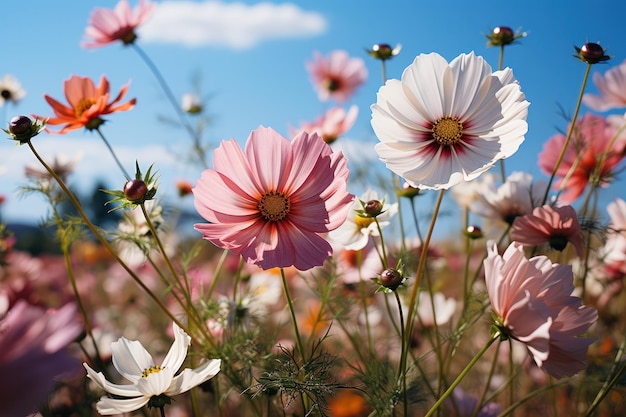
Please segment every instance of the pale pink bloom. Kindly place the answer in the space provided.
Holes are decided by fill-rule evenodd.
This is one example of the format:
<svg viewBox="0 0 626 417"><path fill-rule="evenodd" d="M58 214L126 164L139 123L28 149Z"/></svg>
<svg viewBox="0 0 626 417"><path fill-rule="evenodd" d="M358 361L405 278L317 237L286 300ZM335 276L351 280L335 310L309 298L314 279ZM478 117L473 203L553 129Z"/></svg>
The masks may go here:
<svg viewBox="0 0 626 417"><path fill-rule="evenodd" d="M45 309L30 304L23 300L19 300L7 311L0 311L0 401L3 417L22 417L36 411L46 400L59 378L75 372L79 369L79 361L70 354L67 348L78 337L82 330L82 325L77 319L77 311L75 303L67 304L58 309ZM1 303L5 310L8 305L6 301Z"/></svg>
<svg viewBox="0 0 626 417"><path fill-rule="evenodd" d="M598 95L588 93L583 95L583 103L592 109L598 111L605 111L613 109L626 107L626 59L621 64L606 71L604 75L598 73L594 73L592 79L600 94Z"/></svg>
<svg viewBox="0 0 626 417"><path fill-rule="evenodd" d="M451 188L451 194L454 199L461 209L469 209L473 202L478 201L481 190L487 189L494 186L495 180L495 175L488 172L475 180L469 181L463 181L456 186Z"/></svg>
<svg viewBox="0 0 626 417"><path fill-rule="evenodd" d="M624 235L626 238L626 201L620 198L616 198L616 199L607 205L607 210L609 214L610 218L609 226L612 231Z"/></svg>
<svg viewBox="0 0 626 417"><path fill-rule="evenodd" d="M128 44L133 43L137 37L135 31L139 25L148 19L156 6L157 5L146 0L139 0L139 3L133 11L127 0L120 0L113 10L104 8L98 8L94 9L90 17L88 25L85 31L85 35L86 41L82 42L82 46L86 48L93 48L105 46L118 41Z"/></svg>
<svg viewBox="0 0 626 417"><path fill-rule="evenodd" d="M610 222L608 226L609 231L606 242L600 250L600 255L603 261L604 274L607 278L620 279L626 275L626 202L618 197L617 199L607 205L607 210L610 217Z"/></svg>
<svg viewBox="0 0 626 417"><path fill-rule="evenodd" d="M499 186L492 182L487 182L483 183L483 187L478 190L476 199L471 203L469 207L471 211L482 216L487 219L499 219L511 225L516 217L532 213L534 208L540 206L547 186L544 181L540 181L534 182L532 175L524 172L514 172L509 175L504 183Z"/></svg>
<svg viewBox="0 0 626 417"><path fill-rule="evenodd" d="M511 239L525 246L535 246L547 243L554 249L561 251L564 250L569 241L573 246L579 258L583 257L583 246L582 235L580 226L575 209L571 206L553 207L549 205L535 208L532 213L516 217L512 226Z"/></svg>
<svg viewBox="0 0 626 417"><path fill-rule="evenodd" d="M421 325L425 327L433 327L436 322L439 326L449 322L456 310L457 301L453 298L446 298L443 293L437 292L432 295L432 297L425 291L420 292L417 310Z"/></svg>
<svg viewBox="0 0 626 417"><path fill-rule="evenodd" d="M582 305L580 298L571 295L574 290L572 266L553 264L546 256L536 256L529 260L525 257L523 247L513 242L501 257L495 243L488 248L488 256L484 263L486 284L493 311L497 316L495 324L503 335L524 344L537 365L555 378L571 376L586 368L586 355L588 347L594 339L577 337L588 330L597 318L597 310Z"/></svg>
<svg viewBox="0 0 626 417"><path fill-rule="evenodd" d="M379 200L377 192L368 188L362 196L353 203L350 211L345 222L335 230L329 233L329 238L342 245L348 250L357 250L362 249L367 245L370 240L370 236L376 237L380 236L379 227L382 229L389 225L391 218L398 212L398 203L389 204L385 202L382 207L382 212L375 218L362 215L363 205L362 201L366 203L371 200ZM378 226L376 221L378 219Z"/></svg>
<svg viewBox="0 0 626 417"><path fill-rule="evenodd" d="M326 143L330 144L348 131L354 124L358 115L358 106L352 105L347 112L342 107L334 107L330 109L314 121L302 123L298 131L305 131L309 133L315 132L323 138Z"/></svg>
<svg viewBox="0 0 626 417"><path fill-rule="evenodd" d="M311 79L321 101L335 100L339 103L344 103L353 96L356 91L367 79L368 73L364 61L360 58L351 58L345 50L335 50L326 56L322 56L318 51L314 52L314 58L312 62L307 62L306 67L310 74Z"/></svg>
<svg viewBox="0 0 626 417"><path fill-rule="evenodd" d="M251 133L243 151L234 140L223 141L214 153L214 169L206 169L193 190L195 207L208 224L196 224L195 228L208 240L219 247L230 250L242 256L246 262L255 264L264 269L293 266L302 271L322 264L332 252L330 244L320 235L335 229L344 222L352 204L354 196L347 192L347 181L349 174L346 161L341 152L333 152L318 134L301 132L291 142L270 128L260 127Z"/></svg>
<svg viewBox="0 0 626 417"><path fill-rule="evenodd" d="M557 170L555 176L559 179L555 184L554 188L562 191L558 198L566 203L571 203L582 195L587 185L591 183L596 186L607 187L614 175L615 170L623 159L626 146L626 136L621 134L615 139L618 134L619 125L624 123L624 119L620 116L609 119L589 113L582 118L577 123L562 161ZM545 143L542 151L539 155L539 165L544 174L551 175L553 171L566 140L566 136L560 133L553 136Z"/></svg>
<svg viewBox="0 0 626 417"><path fill-rule="evenodd" d="M472 180L492 167L496 161L509 157L516 152L523 141L527 130L526 116L529 105L510 68L494 72L484 60L473 53L460 55L448 64L444 58L435 53L419 55L403 72L401 80L392 79L379 89L376 103L371 106L372 114L371 124L380 142L375 148L380 158L390 170L402 177L414 187L432 189L446 189L462 181Z"/></svg>

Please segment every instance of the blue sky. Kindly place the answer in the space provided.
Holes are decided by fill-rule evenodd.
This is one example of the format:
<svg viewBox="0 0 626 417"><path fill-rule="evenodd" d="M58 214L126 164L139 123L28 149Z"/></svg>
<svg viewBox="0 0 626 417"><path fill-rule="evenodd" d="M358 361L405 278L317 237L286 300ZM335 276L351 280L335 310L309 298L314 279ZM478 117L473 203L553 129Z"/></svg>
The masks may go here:
<svg viewBox="0 0 626 417"><path fill-rule="evenodd" d="M573 114L586 66L572 57L574 47L588 41L600 43L614 58L607 64L594 66L593 72L603 72L626 59L623 24L626 7L622 0L576 1L442 1L392 0L388 1L322 0L315 1L265 2L261 8L256 1L193 2L210 3L213 11L197 33L184 15L176 22L163 22L164 27L185 27L171 32L149 30L149 22L137 43L158 66L177 98L192 90L194 77L200 76L202 94L209 98L207 110L214 118L206 133L206 140L216 145L223 139L235 138L243 145L250 131L261 125L270 126L288 136L288 126L315 119L329 104L319 103L304 66L316 50L324 54L336 49L345 49L352 55L365 59L370 78L349 104L358 104L360 112L357 122L345 138L340 139L353 160L376 160L369 108L381 83L380 64L364 52L375 43L403 44L401 54L387 63L388 78L397 78L419 53L437 52L449 60L464 52L476 51L496 69L499 49L486 47L485 35L495 26L502 25L528 32L528 36L506 50L504 65L512 67L530 103L528 135L519 152L505 162L507 171L524 170L543 178L537 167L537 157L546 139L567 125L559 110ZM130 171L136 158L144 168L154 162L161 173L162 196L173 199L172 181L183 177L195 183L201 169L182 163L178 155L191 144L185 132L157 121L159 115L174 116L170 105L151 72L135 51L117 44L89 51L79 46L90 14L95 7L113 8L118 1L64 0L60 2L29 0L4 0L0 5L4 35L0 43L0 75L14 74L28 93L18 105L0 108L3 125L16 114L53 114L43 98L44 92L61 100L63 81L74 74L98 79L106 74L114 92L130 81L128 96L139 99L134 110L110 116L102 130ZM121 188L124 181L96 134L80 131L65 135L40 135L34 144L45 155L60 153L73 157L82 154L74 179L80 189L88 189L96 178L105 180L110 188ZM1 209L3 220L38 221L47 212L38 196L18 197L14 191L24 182L23 165L35 161L28 149L8 141L0 142L0 193L8 199ZM606 202L619 194L617 185L603 193ZM171 0L157 4L182 7L186 1ZM590 82L586 92L597 92Z"/></svg>

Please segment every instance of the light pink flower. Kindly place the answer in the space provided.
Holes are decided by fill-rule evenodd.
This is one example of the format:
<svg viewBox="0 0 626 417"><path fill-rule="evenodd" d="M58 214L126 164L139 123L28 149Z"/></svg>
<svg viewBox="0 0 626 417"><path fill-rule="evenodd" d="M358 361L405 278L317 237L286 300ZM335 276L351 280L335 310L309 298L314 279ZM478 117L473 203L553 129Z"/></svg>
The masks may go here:
<svg viewBox="0 0 626 417"><path fill-rule="evenodd" d="M609 120L600 116L589 113L577 122L576 126L563 159L557 170L556 175L559 179L555 184L554 188L563 191L559 196L560 200L566 203L571 203L583 194L586 187L590 182L598 186L606 187L613 178L614 171L623 159L626 145L626 136L620 135L615 141L614 138L618 133L617 123L623 124L625 120L620 116ZM544 174L551 175L566 140L566 136L560 133L553 136L545 143L542 151L539 156L539 165ZM569 179L565 180L569 175Z"/></svg>
<svg viewBox="0 0 626 417"><path fill-rule="evenodd" d="M555 250L563 251L569 241L573 245L579 258L583 257L583 244L581 230L575 209L571 206L553 207L549 205L535 208L531 214L516 217L512 226L511 239L525 246L535 246L547 243Z"/></svg>
<svg viewBox="0 0 626 417"><path fill-rule="evenodd" d="M326 143L331 144L342 135L352 128L358 115L358 106L352 105L347 112L343 108L339 107L331 108L313 122L306 122L301 124L299 131L305 131L309 133L315 132L323 138Z"/></svg>
<svg viewBox="0 0 626 417"><path fill-rule="evenodd" d="M347 192L347 181L349 173L346 160L340 152L333 152L318 134L302 132L290 142L271 128L260 127L251 133L243 151L234 140L223 141L214 154L214 169L206 169L193 190L195 206L199 213L210 224L196 224L195 228L202 233L203 237L219 247L230 250L242 256L246 262L255 264L264 269L293 266L300 270L305 270L321 265L332 252L330 244L320 235L338 227L344 222L353 201L353 196Z"/></svg>
<svg viewBox="0 0 626 417"><path fill-rule="evenodd" d="M583 103L592 109L598 111L605 111L613 109L626 107L626 59L621 64L606 71L604 76L597 72L593 74L593 81L601 95L597 95L588 93L583 95Z"/></svg>
<svg viewBox="0 0 626 417"><path fill-rule="evenodd" d="M125 44L131 44L136 40L137 36L135 32L136 28L149 18L157 4L144 0L140 0L136 8L132 10L127 0L120 0L113 10L104 8L95 8L91 15L85 33L86 41L82 42L82 46L86 48L93 48L105 46L120 40Z"/></svg>
<svg viewBox="0 0 626 417"><path fill-rule="evenodd" d="M419 55L403 72L401 80L391 79L378 91L376 103L371 106L372 114L371 124L380 142L375 148L380 158L390 170L402 177L413 187L432 189L446 189L462 181L472 180L488 170L499 160L509 157L517 151L527 131L527 111L529 104L510 68L494 72L484 60L473 53L460 55L449 63L437 53Z"/></svg>
<svg viewBox="0 0 626 417"><path fill-rule="evenodd" d="M351 58L345 50L335 50L326 56L322 56L319 52L314 52L314 58L312 62L307 62L306 67L310 74L311 80L316 90L321 101L335 100L339 103L343 103L349 100L360 86L366 81L368 74L364 61L360 58Z"/></svg>
<svg viewBox="0 0 626 417"><path fill-rule="evenodd" d="M571 295L574 289L572 266L553 264L546 256L537 256L528 260L524 254L523 247L513 242L500 257L495 242L488 250L488 256L484 263L486 284L493 311L497 316L495 324L504 335L525 345L537 365L555 378L571 376L586 368L586 352L593 339L577 337L587 330L597 320L597 310L582 305L580 298Z"/></svg>
<svg viewBox="0 0 626 417"><path fill-rule="evenodd" d="M81 332L82 326L76 318L76 304L67 304L57 310L46 310L19 299L6 313L0 310L0 401L3 417L22 417L36 411L45 401L59 378L79 370L80 363L66 349ZM9 302L0 302L5 307L0 309L5 309Z"/></svg>

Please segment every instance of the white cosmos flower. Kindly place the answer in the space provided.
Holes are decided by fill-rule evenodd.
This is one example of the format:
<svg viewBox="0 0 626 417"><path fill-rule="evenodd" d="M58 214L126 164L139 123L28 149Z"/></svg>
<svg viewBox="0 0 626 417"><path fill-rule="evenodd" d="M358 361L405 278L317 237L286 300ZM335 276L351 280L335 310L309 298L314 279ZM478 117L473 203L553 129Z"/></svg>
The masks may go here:
<svg viewBox="0 0 626 417"><path fill-rule="evenodd" d="M377 102L371 106L372 114L371 124L380 142L375 148L380 158L390 170L404 178L411 186L429 189L446 189L464 180L469 181L491 168L496 161L510 156L517 151L527 131L526 117L529 104L510 68L494 72L486 62L473 53L460 55L448 64L444 58L435 53L419 55L403 72L401 80L391 79L377 92Z"/></svg>
<svg viewBox="0 0 626 417"><path fill-rule="evenodd" d="M0 79L0 108L7 102L12 102L15 106L21 99L25 97L26 93L21 84L14 76L7 74Z"/></svg>
<svg viewBox="0 0 626 417"><path fill-rule="evenodd" d="M346 250L358 250L362 249L368 244L370 236L379 236L378 225L373 217L366 217L359 215L359 211L363 210L363 205L360 201L367 202L373 200L380 200L375 190L367 189L360 199L356 199L349 213L345 222L338 228L329 233L329 238L343 245ZM390 204L384 203L382 208L382 212L376 218L381 229L390 224L390 220L398 211L397 203Z"/></svg>
<svg viewBox="0 0 626 417"><path fill-rule="evenodd" d="M164 395L169 397L183 393L215 376L220 371L221 361L217 359L209 360L197 368L193 369L186 368L176 376L175 374L184 362L191 339L175 322L173 326L175 339L169 351L160 365L156 366L153 359L139 341L131 341L123 337L111 344L113 365L122 376L131 382L131 384L121 385L108 382L101 372L96 372L86 364L87 376L109 394L116 396L115 398L105 396L101 397L97 404L97 410L102 415L111 415L130 412L140 409L148 403L152 397Z"/></svg>

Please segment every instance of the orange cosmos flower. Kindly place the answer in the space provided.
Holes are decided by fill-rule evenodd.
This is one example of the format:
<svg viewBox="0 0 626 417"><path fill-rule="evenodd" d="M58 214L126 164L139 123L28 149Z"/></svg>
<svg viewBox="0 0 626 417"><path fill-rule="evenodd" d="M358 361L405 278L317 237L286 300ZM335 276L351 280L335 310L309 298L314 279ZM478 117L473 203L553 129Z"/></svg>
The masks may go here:
<svg viewBox="0 0 626 417"><path fill-rule="evenodd" d="M126 94L129 85L123 87L113 101L109 102L110 94L110 86L106 77L102 76L98 88L89 77L74 76L64 82L64 93L69 106L63 104L48 95L44 95L45 100L51 105L56 117L50 117L47 121L47 125L60 125L65 124L62 129L56 132L50 132L61 134L84 127L89 130L97 129L105 121L100 117L103 115L132 109L136 103L136 98L122 104L118 104Z"/></svg>

